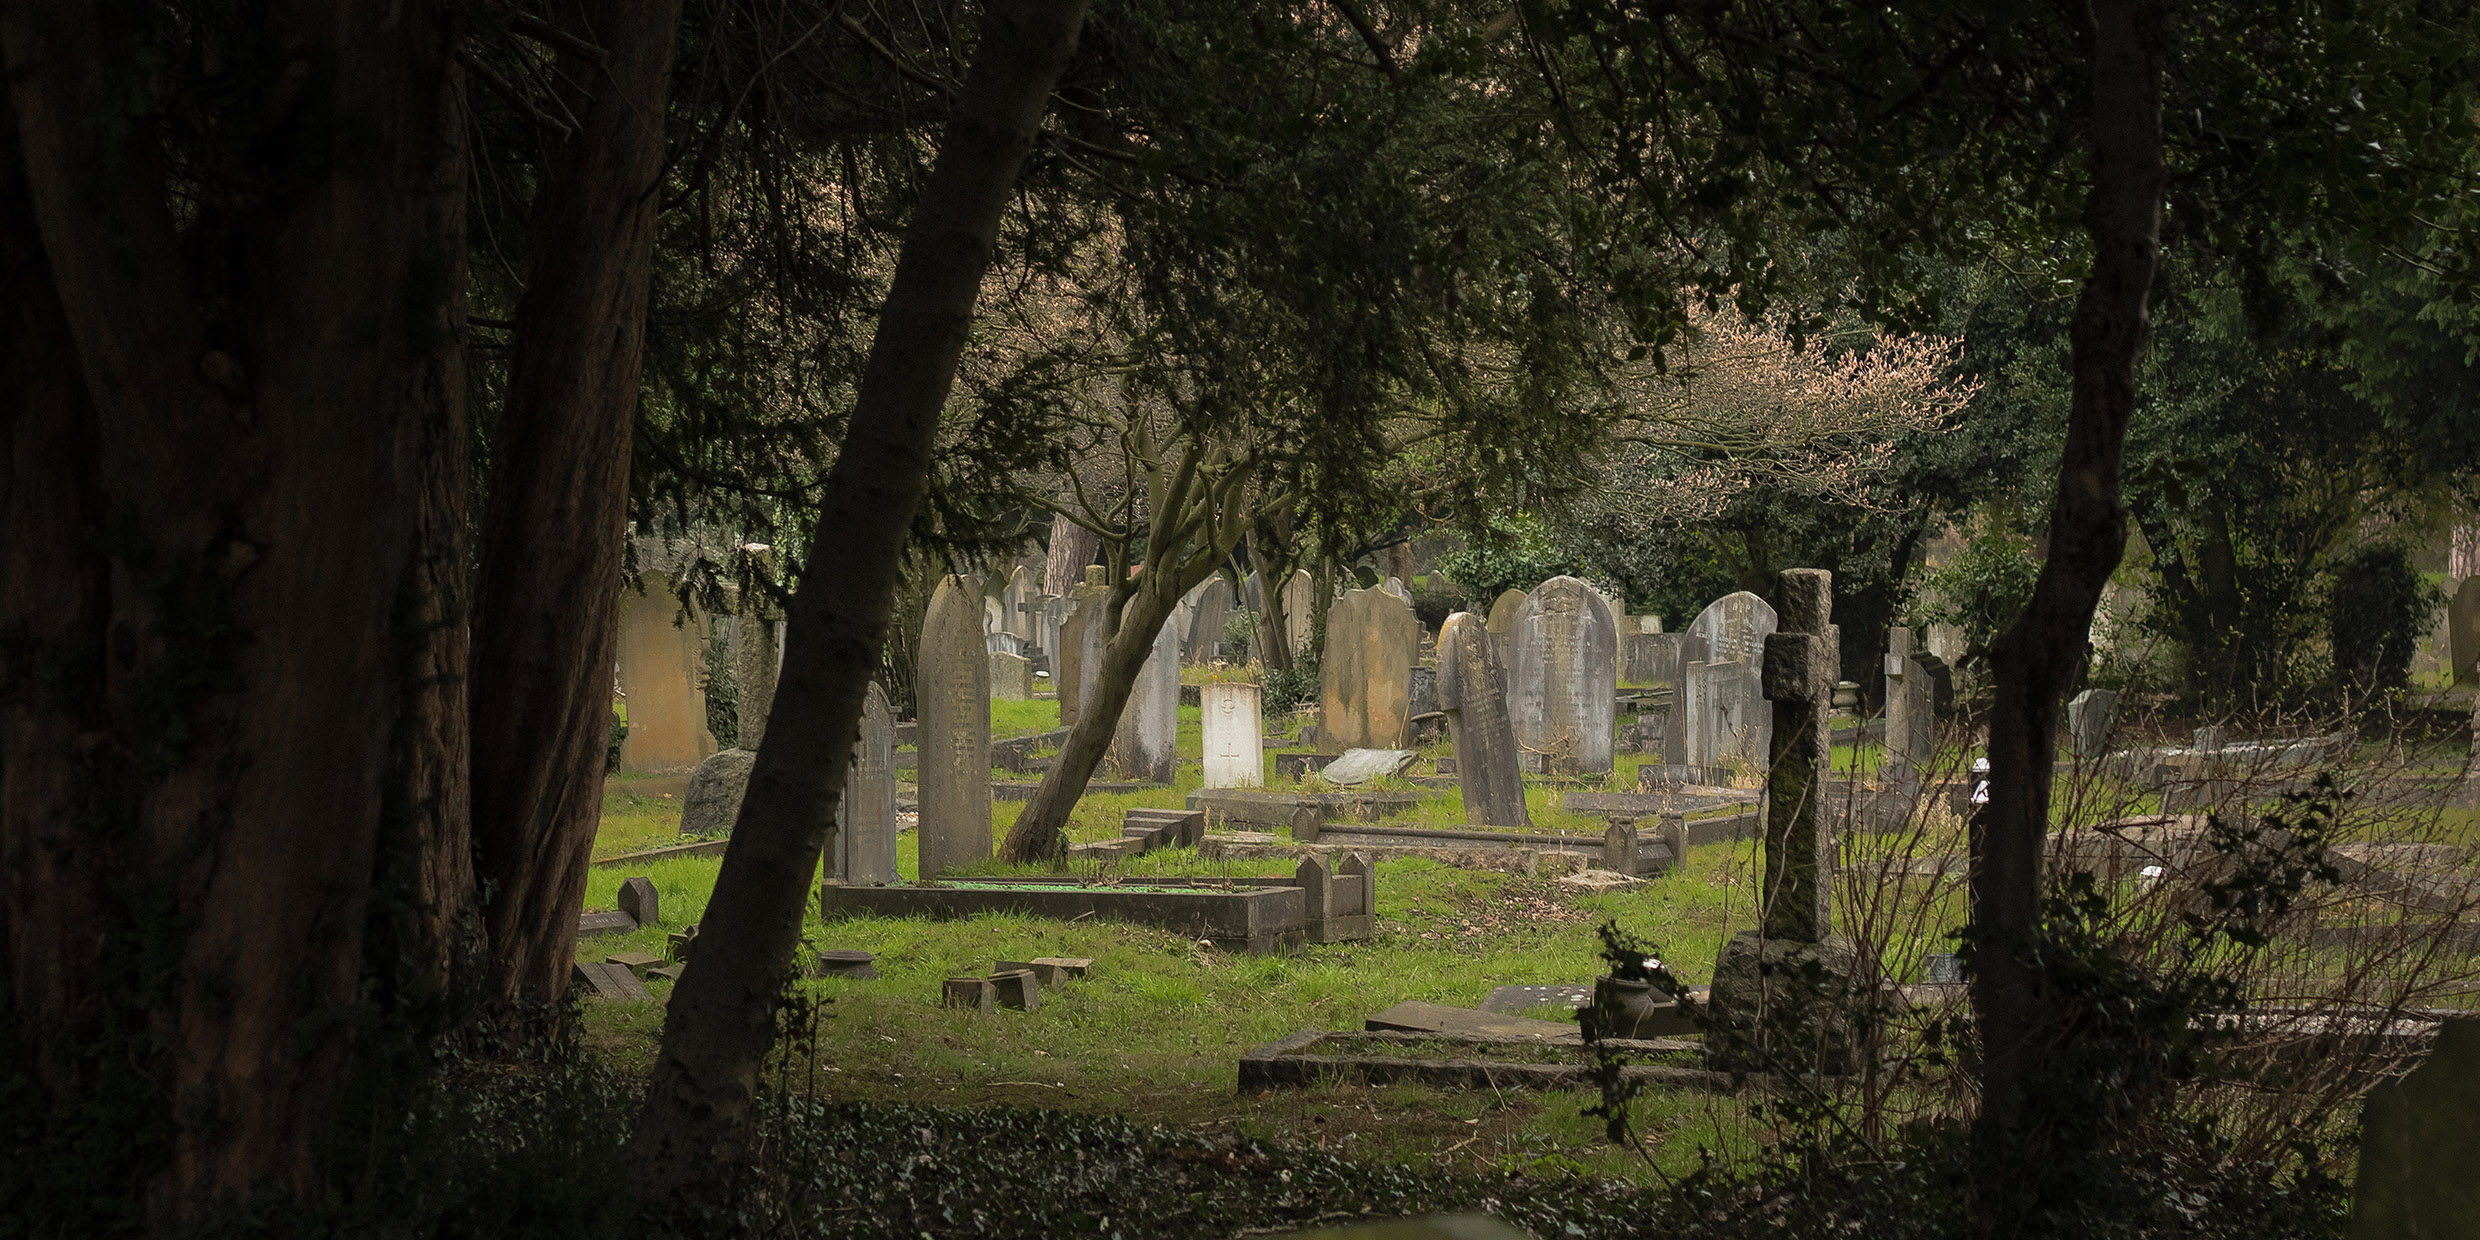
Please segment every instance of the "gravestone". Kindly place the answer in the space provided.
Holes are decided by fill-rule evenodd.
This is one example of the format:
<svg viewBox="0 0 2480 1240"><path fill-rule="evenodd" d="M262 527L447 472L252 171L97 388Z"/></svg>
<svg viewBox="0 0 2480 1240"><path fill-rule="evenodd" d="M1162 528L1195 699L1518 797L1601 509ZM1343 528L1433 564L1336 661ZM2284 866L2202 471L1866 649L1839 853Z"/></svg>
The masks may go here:
<svg viewBox="0 0 2480 1240"><path fill-rule="evenodd" d="M1708 654L1704 639L1692 634L1680 634L1676 666L1671 679L1671 702L1663 722L1661 753L1665 765L1684 766L1689 764L1687 734L1688 668L1706 663Z"/></svg>
<svg viewBox="0 0 2480 1240"><path fill-rule="evenodd" d="M2443 1020L2429 1054L2414 1071L2371 1088L2364 1103L2360 1153L2349 1234L2356 1240L2470 1240L2480 1236L2480 1018L2452 1017Z"/></svg>
<svg viewBox="0 0 2480 1240"><path fill-rule="evenodd" d="M2075 696L2068 705L2068 723L2072 750L2077 758L2090 761L2105 756L2118 704L2117 692L2106 689L2086 689Z"/></svg>
<svg viewBox="0 0 2480 1240"><path fill-rule="evenodd" d="M1318 768L1318 774L1329 783L1347 786L1357 785L1378 777L1399 774L1418 758L1418 751L1403 749L1351 749Z"/></svg>
<svg viewBox="0 0 2480 1240"><path fill-rule="evenodd" d="M1048 659L1054 682L1058 677L1063 646L1062 635L1073 601L1071 597L1064 595L1045 595L1041 598L1036 622L1038 647Z"/></svg>
<svg viewBox="0 0 2480 1240"><path fill-rule="evenodd" d="M1440 631L1438 683L1468 820L1496 826L1531 826L1525 802L1519 751L1508 711L1504 669L1498 660L1495 643L1482 618L1461 611L1447 618Z"/></svg>
<svg viewBox="0 0 2480 1240"><path fill-rule="evenodd" d="M1060 635L1060 646L1052 661L1054 688L1060 704L1062 726L1072 726L1078 717L1091 669L1099 666L1101 653L1109 640L1107 608L1111 591L1105 580L1105 570L1100 566L1088 566L1085 580L1073 589Z"/></svg>
<svg viewBox="0 0 2480 1240"><path fill-rule="evenodd" d="M994 651L988 654L990 691L993 699L1014 700L1031 700L1033 696L1032 662L1025 657L1004 651Z"/></svg>
<svg viewBox="0 0 2480 1240"><path fill-rule="evenodd" d="M854 759L847 775L847 788L838 808L839 823L829 855L835 859L834 874L846 886L884 885L898 881L893 711L884 691L875 681L868 687Z"/></svg>
<svg viewBox="0 0 2480 1240"><path fill-rule="evenodd" d="M616 902L620 911L629 914L641 927L658 925L660 921L659 910L659 896L649 877L636 876L625 879L619 889Z"/></svg>
<svg viewBox="0 0 2480 1240"><path fill-rule="evenodd" d="M1191 593L1191 613L1183 647L1183 661L1192 664L1211 662L1223 657L1222 645L1232 612L1232 593L1228 582L1219 572Z"/></svg>
<svg viewBox="0 0 2480 1240"><path fill-rule="evenodd" d="M1779 576L1780 626L1764 640L1762 686L1773 707L1773 738L1766 786L1764 866L1758 929L1735 934L1717 961L1708 1005L1707 1063L1722 1070L1796 1073L1849 1071L1854 1061L1857 1029L1867 1026L1879 991L1864 978L1857 946L1831 933L1832 848L1821 806L1829 773L1828 724L1836 660L1829 649L1831 577L1823 570L1791 569Z"/></svg>
<svg viewBox="0 0 2480 1240"><path fill-rule="evenodd" d="M1108 756L1120 778L1166 784L1172 782L1176 766L1179 697L1180 639L1176 624L1166 620L1156 631L1151 651L1142 664L1116 724ZM1095 652L1092 665L1099 667L1100 653ZM1090 690L1094 682L1089 675L1087 686Z"/></svg>
<svg viewBox="0 0 2480 1240"><path fill-rule="evenodd" d="M1038 603L1031 571L1020 564L1010 574L1000 596L1003 630L1024 643L1038 642L1036 619Z"/></svg>
<svg viewBox="0 0 2480 1240"><path fill-rule="evenodd" d="M687 609L666 574L649 572L639 576L640 589L623 589L617 619L619 679L628 726L621 748L621 769L634 773L659 773L689 770L717 751L719 746L706 727L706 705L702 687L706 620L692 607Z"/></svg>
<svg viewBox="0 0 2480 1240"><path fill-rule="evenodd" d="M928 609L920 638L916 682L919 875L927 881L950 867L988 859L992 843L988 662L980 625L979 591L968 579L951 575L939 581Z"/></svg>
<svg viewBox="0 0 2480 1240"><path fill-rule="evenodd" d="M713 839L732 834L756 756L752 751L736 747L720 751L699 764L682 792L681 835Z"/></svg>
<svg viewBox="0 0 2480 1240"><path fill-rule="evenodd" d="M1218 682L1201 685L1201 729L1204 788L1262 787L1264 782L1264 757L1260 686L1241 682Z"/></svg>
<svg viewBox="0 0 2480 1240"><path fill-rule="evenodd" d="M1526 598L1525 592L1511 588L1502 592L1493 602L1487 614L1486 630L1494 643L1502 671L1511 666L1513 655L1511 641L1516 616Z"/></svg>
<svg viewBox="0 0 2480 1240"><path fill-rule="evenodd" d="M1707 661L1735 660L1754 668L1762 662L1765 636L1777 630L1778 620L1775 608L1753 593L1743 591L1728 595L1707 606L1684 631L1705 639Z"/></svg>
<svg viewBox="0 0 2480 1240"><path fill-rule="evenodd" d="M1689 663L1683 670L1681 698L1674 712L1681 716L1685 766L1711 768L1733 762L1760 767L1770 754L1772 739L1772 712L1765 707L1758 669L1734 660Z"/></svg>
<svg viewBox="0 0 2480 1240"><path fill-rule="evenodd" d="M1655 631L1621 632L1622 678L1630 684L1643 685L1668 684L1676 679L1680 651L1686 635ZM1658 621L1658 617L1629 617L1633 619Z"/></svg>
<svg viewBox="0 0 2480 1240"><path fill-rule="evenodd" d="M1389 576L1382 584L1380 588L1409 604L1413 601L1408 586L1400 577Z"/></svg>
<svg viewBox="0 0 2480 1240"><path fill-rule="evenodd" d="M1911 629L1899 626L1890 628L1884 664L1885 688L1885 776L1888 781L1906 787L1912 787L1932 763L1936 738L1934 685L1927 670L1915 656L1915 635Z"/></svg>
<svg viewBox="0 0 2480 1240"><path fill-rule="evenodd" d="M2480 575L2463 580L2453 596L2448 606L2448 655L2451 660L2453 683L2459 685L2480 681Z"/></svg>
<svg viewBox="0 0 2480 1240"><path fill-rule="evenodd" d="M1559 774L1599 774L1611 769L1615 738L1615 705L1618 654L1616 622L1602 596L1579 578L1554 577L1530 593L1516 613L1510 633L1513 659L1507 670L1509 712L1521 754L1544 770Z"/></svg>
<svg viewBox="0 0 2480 1240"><path fill-rule="evenodd" d="M757 592L745 590L740 613L732 618L728 645L734 670L737 711L736 748L755 751L762 743L781 664L781 623L764 604L749 597Z"/></svg>
<svg viewBox="0 0 2480 1240"><path fill-rule="evenodd" d="M1420 638L1420 625L1408 603L1382 590L1350 590L1329 611L1325 651L1322 661L1322 723L1319 735L1321 752L1336 753L1355 748L1401 748L1410 740L1409 715L1410 671Z"/></svg>

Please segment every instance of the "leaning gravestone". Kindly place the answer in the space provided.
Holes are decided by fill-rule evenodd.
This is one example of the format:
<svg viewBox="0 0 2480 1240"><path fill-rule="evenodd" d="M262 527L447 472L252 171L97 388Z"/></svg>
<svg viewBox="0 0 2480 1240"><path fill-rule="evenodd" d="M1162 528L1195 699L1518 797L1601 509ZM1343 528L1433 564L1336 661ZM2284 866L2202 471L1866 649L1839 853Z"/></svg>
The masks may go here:
<svg viewBox="0 0 2480 1240"><path fill-rule="evenodd" d="M2452 664L2453 683L2459 685L2480 680L2480 575L2463 580L2448 607L2448 651Z"/></svg>
<svg viewBox="0 0 2480 1240"><path fill-rule="evenodd" d="M1546 772L1561 774L1596 774L1611 770L1615 737L1615 702L1618 658L1616 621L1602 596L1578 578L1554 577L1530 593L1516 614L1511 632L1513 660L1508 670L1510 712L1520 752Z"/></svg>
<svg viewBox="0 0 2480 1240"><path fill-rule="evenodd" d="M732 834L756 757L755 752L737 747L720 751L699 764L689 780L682 797L681 835L713 839Z"/></svg>
<svg viewBox="0 0 2480 1240"><path fill-rule="evenodd" d="M1179 635L1173 622L1165 621L1156 631L1151 651L1141 666L1115 727L1109 758L1122 778L1164 784L1174 781L1179 701ZM1098 667L1101 658L1097 652L1093 664ZM1088 689L1095 683L1089 674Z"/></svg>
<svg viewBox="0 0 2480 1240"><path fill-rule="evenodd" d="M1409 741L1410 672L1420 639L1420 625L1409 604L1384 590L1351 590L1329 610L1322 674L1322 719L1320 745L1322 752L1337 753L1356 748L1398 749Z"/></svg>
<svg viewBox="0 0 2480 1240"><path fill-rule="evenodd" d="M882 885L898 881L893 713L884 690L874 681L868 688L854 758L847 775L847 788L839 804L839 822L831 852L836 880L847 886Z"/></svg>
<svg viewBox="0 0 2480 1240"><path fill-rule="evenodd" d="M629 726L621 744L621 768L634 773L658 773L692 769L717 750L717 741L707 730L703 678L706 620L675 591L667 575L651 572L640 575L639 589L622 589L618 619L619 683Z"/></svg>
<svg viewBox="0 0 2480 1240"><path fill-rule="evenodd" d="M1241 682L1215 682L1200 686L1203 787L1210 788L1263 787L1264 778L1264 753L1260 686Z"/></svg>
<svg viewBox="0 0 2480 1240"><path fill-rule="evenodd" d="M1531 826L1525 802L1519 751L1508 711L1503 668L1484 620L1470 613L1459 612L1447 618L1440 631L1438 683L1468 819L1493 826Z"/></svg>
<svg viewBox="0 0 2480 1240"><path fill-rule="evenodd" d="M1183 647L1183 661L1193 664L1210 662L1222 658L1222 644L1232 613L1232 595L1228 581L1219 572L1191 593L1189 622Z"/></svg>
<svg viewBox="0 0 2480 1240"><path fill-rule="evenodd" d="M2106 689L2086 689L2075 696L2068 705L2068 722L2072 751L2077 758L2089 761L2105 756L2118 704L2117 692Z"/></svg>
<svg viewBox="0 0 2480 1240"><path fill-rule="evenodd" d="M1523 606L1526 596L1523 591L1511 588L1502 592L1494 601L1487 614L1486 629L1494 644L1502 671L1511 666L1513 655L1511 643L1516 615Z"/></svg>
<svg viewBox="0 0 2480 1240"><path fill-rule="evenodd" d="M1032 662L1025 657L1004 651L992 651L988 656L990 668L989 677L991 695L994 699L1009 700L1032 700Z"/></svg>
<svg viewBox="0 0 2480 1240"><path fill-rule="evenodd" d="M950 867L988 859L992 842L990 736L987 652L981 635L978 591L967 578L947 576L937 586L924 621L916 675L920 876L927 881Z"/></svg>
<svg viewBox="0 0 2480 1240"><path fill-rule="evenodd" d="M2480 1018L2452 1017L2443 1020L2427 1058L2409 1075L2377 1085L2366 1096L2350 1229L2353 1240L2472 1240L2480 1235Z"/></svg>

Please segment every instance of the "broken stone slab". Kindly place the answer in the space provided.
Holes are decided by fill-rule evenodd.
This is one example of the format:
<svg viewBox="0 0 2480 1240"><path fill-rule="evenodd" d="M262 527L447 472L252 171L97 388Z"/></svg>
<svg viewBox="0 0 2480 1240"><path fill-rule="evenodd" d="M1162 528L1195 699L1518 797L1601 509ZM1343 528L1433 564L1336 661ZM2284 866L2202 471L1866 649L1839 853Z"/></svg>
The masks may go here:
<svg viewBox="0 0 2480 1240"><path fill-rule="evenodd" d="M995 1014L997 1006L997 991L991 979L986 977L959 977L944 979L942 991L942 1005L947 1008L975 1010L985 1014Z"/></svg>
<svg viewBox="0 0 2480 1240"><path fill-rule="evenodd" d="M817 977L836 977L859 980L874 979L880 976L874 965L874 954L868 951L835 949L817 952Z"/></svg>
<svg viewBox="0 0 2480 1240"><path fill-rule="evenodd" d="M1557 880L1560 886L1591 893L1623 888L1640 884L1643 880L1610 870L1600 869L1589 869L1563 876Z"/></svg>
<svg viewBox="0 0 2480 1240"><path fill-rule="evenodd" d="M576 981L586 986L598 997L613 1001L643 1001L652 998L634 973L624 966L605 962L579 962L574 965L573 975Z"/></svg>
<svg viewBox="0 0 2480 1240"><path fill-rule="evenodd" d="M1145 850L1145 841L1124 836L1119 838L1072 844L1068 848L1068 856L1073 860L1085 860L1113 862L1141 855Z"/></svg>
<svg viewBox="0 0 2480 1240"><path fill-rule="evenodd" d="M1425 1032L1500 1039L1525 1039L1556 1042L1582 1041L1578 1030L1553 1023L1503 1015L1480 1009L1456 1007L1421 1001L1407 1000L1367 1018L1364 1027L1370 1031Z"/></svg>
<svg viewBox="0 0 2480 1240"><path fill-rule="evenodd" d="M650 953L642 952L624 952L607 956L605 963L621 966L641 980L646 977L649 971L662 963L661 958Z"/></svg>
<svg viewBox="0 0 2480 1240"><path fill-rule="evenodd" d="M676 983L685 972L685 965L679 964L673 964L648 970L647 976L649 980L657 978Z"/></svg>
<svg viewBox="0 0 2480 1240"><path fill-rule="evenodd" d="M659 925L659 896L649 877L636 876L624 879L618 891L617 902L619 909L630 916L641 926Z"/></svg>
<svg viewBox="0 0 2480 1240"><path fill-rule="evenodd" d="M684 962L690 958L691 950L698 933L698 926L694 923L681 930L667 935L667 952L671 959L678 962Z"/></svg>
<svg viewBox="0 0 2480 1240"><path fill-rule="evenodd" d="M1073 977L1082 978L1091 963L1090 959L1074 958L1041 957L1028 961L995 961L994 976L1014 972L1026 972L1032 974L1040 985L1047 988L1059 988Z"/></svg>
<svg viewBox="0 0 2480 1240"><path fill-rule="evenodd" d="M1041 985L1033 970L1025 969L996 972L988 980L998 1006L1029 1011L1039 1010Z"/></svg>
<svg viewBox="0 0 2480 1240"><path fill-rule="evenodd" d="M1503 985L1494 988L1480 1005L1482 1011L1517 1016L1545 1006L1560 1005L1572 1009L1586 1006L1592 1001L1593 989L1590 985Z"/></svg>
<svg viewBox="0 0 2480 1240"><path fill-rule="evenodd" d="M1361 749L1349 749L1324 765L1317 773L1327 782L1344 786L1354 786L1372 779L1402 773L1418 756L1417 751L1406 749Z"/></svg>
<svg viewBox="0 0 2480 1240"><path fill-rule="evenodd" d="M613 911L599 911L581 914L579 924L580 937L601 934L626 933L638 929L638 921L627 912Z"/></svg>

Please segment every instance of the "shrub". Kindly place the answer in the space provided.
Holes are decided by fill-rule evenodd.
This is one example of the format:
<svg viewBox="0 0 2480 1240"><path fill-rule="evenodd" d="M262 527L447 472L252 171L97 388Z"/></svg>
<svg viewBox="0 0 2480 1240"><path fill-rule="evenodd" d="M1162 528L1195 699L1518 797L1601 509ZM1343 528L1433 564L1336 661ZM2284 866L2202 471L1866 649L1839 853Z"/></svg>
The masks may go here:
<svg viewBox="0 0 2480 1240"><path fill-rule="evenodd" d="M2334 569L2327 611L2327 625L2336 679L2366 692L2384 692L2406 687L2412 654L2442 598L2413 565L2406 550L2398 544L2380 543L2364 547L2341 560Z"/></svg>

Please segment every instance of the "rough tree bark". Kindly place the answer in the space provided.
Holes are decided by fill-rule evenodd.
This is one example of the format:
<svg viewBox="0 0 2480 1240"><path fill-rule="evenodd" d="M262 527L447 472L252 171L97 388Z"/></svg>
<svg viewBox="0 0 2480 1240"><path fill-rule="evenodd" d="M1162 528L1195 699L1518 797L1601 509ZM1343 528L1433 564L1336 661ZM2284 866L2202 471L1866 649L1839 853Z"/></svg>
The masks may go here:
<svg viewBox="0 0 2480 1240"><path fill-rule="evenodd" d="M2092 616L2126 543L2126 515L2119 498L2123 444L2135 396L2136 364L2149 328L2149 292L2158 260L2161 207L2167 177L2161 129L2162 37L2159 14L2145 0L2107 0L2093 5L2092 86L2089 123L2093 170L2085 221L2095 252L2071 325L2072 404L2046 558L2024 615L1991 648L1994 696L1990 722L1991 798L1973 822L1970 884L1975 973L1971 984L1981 1043L1983 1106L1975 1128L1975 1222L1980 1235L2010 1234L2038 1199L2039 1131L2029 1114L2027 1088L2053 1030L2037 969L2027 957L2040 936L2041 878L2061 696L2085 651Z"/></svg>
<svg viewBox="0 0 2480 1240"><path fill-rule="evenodd" d="M1156 521L1147 538L1152 561L1136 579L1117 582L1110 606L1117 619L1100 668L1078 705L1077 718L1040 786L1006 835L1000 854L1009 861L1053 859L1065 852L1064 828L1091 776L1106 755L1136 680L1163 626L1186 593L1209 577L1227 560L1251 521L1240 512L1250 473L1227 452L1192 442L1175 468L1151 458L1143 462L1150 480L1147 510ZM1151 446L1140 441L1137 456L1152 458Z"/></svg>
<svg viewBox="0 0 2480 1240"><path fill-rule="evenodd" d="M0 543L0 897L12 1021L36 1083L66 1105L46 1117L62 1131L12 1134L20 1151L108 1150L157 1223L270 1186L317 1191L313 1145L353 1052L374 865L402 790L388 787L411 666L397 605L414 570L427 434L445 424L460 325L449 318L463 194L440 127L455 105L451 20L433 3L376 6L311 1L218 28L230 127L212 148L185 150L185 193L173 194L157 103L153 35L75 5L0 8L14 146L0 228L9 261L10 385L0 396L0 505L11 535Z"/></svg>
<svg viewBox="0 0 2480 1240"><path fill-rule="evenodd" d="M746 1157L758 1071L774 1036L776 1004L853 746L869 679L876 668L907 532L926 487L935 434L996 243L999 221L1083 21L1084 0L1015 0L988 6L974 59L902 248L865 370L852 423L827 479L810 558L790 607L782 670L767 731L701 931L696 959L675 987L645 1104L627 1150L641 1183L651 1195L679 1195Z"/></svg>
<svg viewBox="0 0 2480 1240"><path fill-rule="evenodd" d="M1100 545L1099 532L1062 517L1055 518L1046 554L1042 591L1054 595L1066 595L1082 582L1084 568L1091 563ZM1059 504L1074 503L1073 491L1059 496Z"/></svg>
<svg viewBox="0 0 2480 1240"><path fill-rule="evenodd" d="M545 1009L565 991L575 947L576 921L599 812L609 725L633 422L638 403L648 290L664 149L664 116L681 0L578 0L562 17L601 57L562 53L557 74L576 132L551 139L531 239L526 287L516 313L508 386L484 530L473 628L472 811L479 877L493 893L484 915L501 972L498 997L511 1018Z"/></svg>

